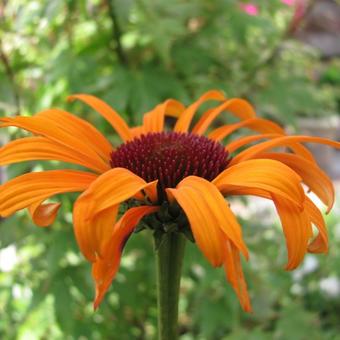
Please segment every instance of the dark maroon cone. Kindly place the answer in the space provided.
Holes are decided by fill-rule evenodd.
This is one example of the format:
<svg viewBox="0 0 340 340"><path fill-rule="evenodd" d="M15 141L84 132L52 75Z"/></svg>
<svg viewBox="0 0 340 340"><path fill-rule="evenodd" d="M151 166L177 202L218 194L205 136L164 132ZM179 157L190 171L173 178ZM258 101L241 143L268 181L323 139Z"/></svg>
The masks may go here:
<svg viewBox="0 0 340 340"><path fill-rule="evenodd" d="M165 198L164 192L165 188L174 188L183 179L188 176L193 175L201 177L211 181L221 172L225 169L229 161L227 152L222 145L203 136L188 133L166 132L160 133L149 133L119 146L111 155L111 164L112 168L121 167L128 169L148 182L158 179L158 190L160 195Z"/></svg>

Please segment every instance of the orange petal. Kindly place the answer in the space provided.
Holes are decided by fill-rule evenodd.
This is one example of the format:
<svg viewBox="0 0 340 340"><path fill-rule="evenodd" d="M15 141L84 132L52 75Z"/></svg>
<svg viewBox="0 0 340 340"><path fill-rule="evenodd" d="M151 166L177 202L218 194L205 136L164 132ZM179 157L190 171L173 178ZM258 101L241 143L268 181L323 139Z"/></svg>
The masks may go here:
<svg viewBox="0 0 340 340"><path fill-rule="evenodd" d="M67 131L71 134L82 140L86 141L90 148L94 149L103 159L108 161L113 148L109 142L92 124L65 111L58 109L50 109L39 113L34 117L44 117L50 120L61 128Z"/></svg>
<svg viewBox="0 0 340 340"><path fill-rule="evenodd" d="M84 172L71 170L53 170L49 171L29 173L15 178L0 186L0 214L2 217L6 217L12 214L16 211L27 207L38 202L40 202L54 195L66 192L76 192L83 191L96 179L96 175Z"/></svg>
<svg viewBox="0 0 340 340"><path fill-rule="evenodd" d="M302 209L303 203L305 198L305 194L301 184L301 177L290 168L279 161L266 159L256 159L242 162L238 164L229 167L217 176L213 181L213 182L223 194L227 194L235 189L235 187L255 189L263 190L285 198L291 201L297 205Z"/></svg>
<svg viewBox="0 0 340 340"><path fill-rule="evenodd" d="M225 255L223 249L224 234L241 250L246 257L248 256L247 248L242 238L242 231L235 217L223 197L214 185L202 178L194 176L189 176L184 179L178 184L176 189L167 189L167 193L173 196L183 209L188 218L195 239L199 248L213 266L221 266L224 261Z"/></svg>
<svg viewBox="0 0 340 340"><path fill-rule="evenodd" d="M187 108L181 115L177 121L175 126L174 129L175 132L188 132L193 117L196 112L201 105L205 102L209 100L214 100L221 101L225 99L224 95L219 91L213 90L207 92L201 96L198 100Z"/></svg>
<svg viewBox="0 0 340 340"><path fill-rule="evenodd" d="M114 168L101 175L93 182L82 196L89 196L96 204L89 210L87 215L91 217L103 210L115 205L119 204L130 198L140 191L154 186L156 182L147 183L141 178L125 168Z"/></svg>
<svg viewBox="0 0 340 340"><path fill-rule="evenodd" d="M144 115L143 124L144 129L144 133L155 132L162 132L164 129L164 123L165 115L169 112L171 112L171 115L180 116L178 115L186 109L183 104L173 99L170 99L159 105L152 111Z"/></svg>
<svg viewBox="0 0 340 340"><path fill-rule="evenodd" d="M104 166L98 166L97 162L94 162L90 159L84 157L76 151L65 146L57 143L44 137L29 137L23 138L11 142L0 148L0 165L6 165L24 161L35 160L56 160L80 165L100 173L104 172L110 169L110 165Z"/></svg>
<svg viewBox="0 0 340 340"><path fill-rule="evenodd" d="M252 118L256 116L256 114L252 106L246 101L238 98L233 98L235 99L228 100L223 103L214 109L206 111L194 127L192 133L198 134L200 135L204 134L207 129L212 122L220 114L224 111L229 111L234 115L242 120L248 119Z"/></svg>
<svg viewBox="0 0 340 340"><path fill-rule="evenodd" d="M147 196L152 203L157 203L158 201L158 194L157 185L157 181L153 181L155 182L150 182L149 184L144 190Z"/></svg>
<svg viewBox="0 0 340 340"><path fill-rule="evenodd" d="M91 107L104 117L112 126L117 132L124 142L132 139L132 135L128 126L122 117L113 109L107 104L103 101L93 96L84 94L77 94L68 97L69 101L79 100L85 103Z"/></svg>
<svg viewBox="0 0 340 340"><path fill-rule="evenodd" d="M284 136L282 137L276 138L272 140L266 141L259 144L253 146L243 151L232 159L231 164L235 164L242 161L255 157L259 154L264 152L270 149L281 146L288 146L292 147L294 144L302 142L308 142L313 143L324 144L335 148L340 149L340 143L334 141L319 137L303 136ZM314 161L313 157L310 161Z"/></svg>
<svg viewBox="0 0 340 340"><path fill-rule="evenodd" d="M95 262L98 256L103 257L103 250L105 245L111 237L113 231L113 227L118 213L119 205L115 205L98 213L94 218L87 218L88 210L96 203L87 196L81 195L75 203L73 213L73 222L76 239L79 247L84 256L91 262Z"/></svg>
<svg viewBox="0 0 340 340"><path fill-rule="evenodd" d="M327 214L330 211L334 203L335 196L334 189L332 182L325 172L322 171L316 164L305 159L300 156L292 154L282 153L264 153L257 156L259 158L267 158L276 160L281 162L285 164L295 171L298 175L302 177L303 182L317 195L324 204L328 206Z"/></svg>
<svg viewBox="0 0 340 340"><path fill-rule="evenodd" d="M106 240L110 235L110 231L115 220L119 204L132 197L137 193L144 189L154 186L154 182L148 183L128 170L123 168L114 168L97 178L81 196L77 200L74 205L73 215L74 219L73 223L76 237L79 247L86 258L90 261L95 261L97 255L101 256Z"/></svg>
<svg viewBox="0 0 340 340"><path fill-rule="evenodd" d="M235 247L233 243L226 239L226 255L224 264L224 268L226 275L227 279L232 286L237 295L239 300L242 307L245 312L251 312L252 310L247 288L247 285L244 276L242 268L239 250Z"/></svg>
<svg viewBox="0 0 340 340"><path fill-rule="evenodd" d="M118 270L124 246L136 226L143 217L156 211L160 208L158 207L142 206L129 209L114 226L113 232L106 246L102 258L98 258L96 262L93 264L92 271L92 275L96 285L96 295L94 303L95 310L99 305L112 282Z"/></svg>
<svg viewBox="0 0 340 340"><path fill-rule="evenodd" d="M214 130L209 134L209 138L218 141L222 140L235 131L241 128L248 128L256 131L262 133L270 133L281 134L281 135L285 133L283 129L277 124L269 120L264 119L260 118L252 118L241 122L233 124L220 127Z"/></svg>
<svg viewBox="0 0 340 340"><path fill-rule="evenodd" d="M260 134L258 135L252 135L240 138L227 144L225 148L230 154L234 152L238 149L244 146L249 143L256 142L262 139L270 139L282 136L279 134Z"/></svg>
<svg viewBox="0 0 340 340"><path fill-rule="evenodd" d="M29 206L29 211L33 221L37 226L42 227L46 227L52 224L53 224L58 212L61 205L61 203L52 203L42 204L43 201L39 201Z"/></svg>
<svg viewBox="0 0 340 340"><path fill-rule="evenodd" d="M97 167L103 169L103 172L107 170L109 166L108 161L104 161L96 152L95 150L91 149L90 145L85 142L76 135L69 133L66 128L64 129L57 124L46 118L37 116L33 117L24 117L19 116L11 118L0 118L1 123L0 127L15 126L29 131L35 134L44 136L49 139L53 140L55 142L73 150Z"/></svg>
<svg viewBox="0 0 340 340"><path fill-rule="evenodd" d="M308 251L312 253L325 253L328 249L328 241L327 230L322 216L319 210L306 195L305 199L303 212L297 208L287 200L281 200L278 196L274 196L267 192L259 189L249 188L235 187L227 194L232 195L253 195L268 199L273 200L280 214L281 221L285 232L287 244L289 260L286 269L290 270L295 268L302 260L306 251L306 245L312 235L311 222L318 228L319 232L317 236L308 246ZM279 202L283 202L281 206ZM288 209L284 208L288 205Z"/></svg>
<svg viewBox="0 0 340 340"><path fill-rule="evenodd" d="M130 128L130 132L133 140L134 137L135 138L137 138L141 136L144 132L144 126L138 126Z"/></svg>
<svg viewBox="0 0 340 340"><path fill-rule="evenodd" d="M251 143L257 141L261 139L272 139L282 137L282 134L261 134L259 135L254 135L243 137L240 138L228 144L225 149L231 154L239 148L249 143ZM315 163L315 161L312 153L304 146L298 143L289 143L288 147L295 153L301 156L310 161Z"/></svg>
<svg viewBox="0 0 340 340"><path fill-rule="evenodd" d="M316 226L319 231L317 236L308 246L308 252L313 253L328 253L328 235L327 230L324 219L320 211L311 200L307 197L305 204L305 208L306 212L310 218L311 222Z"/></svg>
<svg viewBox="0 0 340 340"><path fill-rule="evenodd" d="M305 210L301 211L296 206L287 200L274 196L273 200L280 218L286 240L287 249L288 255L288 262L286 266L286 270L293 270L300 264L303 259L307 249L308 242L310 235L310 220Z"/></svg>

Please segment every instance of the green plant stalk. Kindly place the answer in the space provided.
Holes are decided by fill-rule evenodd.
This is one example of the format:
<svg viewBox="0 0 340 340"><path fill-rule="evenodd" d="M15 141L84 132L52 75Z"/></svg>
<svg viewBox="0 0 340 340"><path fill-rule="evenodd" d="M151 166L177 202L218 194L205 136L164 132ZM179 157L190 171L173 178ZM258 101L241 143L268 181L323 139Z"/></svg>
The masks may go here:
<svg viewBox="0 0 340 340"><path fill-rule="evenodd" d="M174 340L178 339L178 305L180 288L181 272L185 246L185 237L180 233L171 232L165 234L161 244L156 252L157 278L158 319L158 328L159 340Z"/></svg>

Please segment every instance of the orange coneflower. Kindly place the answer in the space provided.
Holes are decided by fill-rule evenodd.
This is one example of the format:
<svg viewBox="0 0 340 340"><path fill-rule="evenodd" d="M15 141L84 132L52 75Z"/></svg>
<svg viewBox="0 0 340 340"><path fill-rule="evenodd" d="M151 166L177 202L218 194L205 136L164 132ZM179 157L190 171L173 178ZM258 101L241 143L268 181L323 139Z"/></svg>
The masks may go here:
<svg viewBox="0 0 340 340"><path fill-rule="evenodd" d="M122 144L115 149L97 129L85 121L61 110L52 109L41 112L32 117L1 118L1 127L15 126L32 132L34 136L12 141L0 149L0 166L34 159L47 160L57 160L81 165L90 171L70 170L57 170L31 173L12 179L0 187L0 216L6 217L23 208L28 208L35 223L41 227L53 223L59 208L59 203L43 203L51 196L66 192L83 192L75 202L73 214L76 239L83 254L92 264L96 290L95 307L99 304L116 274L125 242L143 217L156 221L151 227L158 233L190 233L199 248L212 266L224 268L228 280L236 292L243 308L249 312L251 308L240 260L240 253L248 259L248 252L242 236L241 228L228 203L226 197L234 195L253 195L272 200L280 217L287 244L288 258L286 269L291 270L300 264L306 252L322 253L327 252L328 244L326 227L321 213L305 193L302 183L315 193L330 211L334 200L334 191L330 179L318 166L310 152L300 142L316 142L340 148L340 143L316 137L298 136L286 136L283 129L273 122L257 117L252 107L242 99L226 99L220 91L209 91L188 107L175 100L167 100L145 114L142 126L130 128L116 112L101 100L89 95L73 95L70 99L83 101L101 114L114 128L122 139ZM216 117L226 110L238 118L239 122L217 128L205 135L209 127ZM233 132L242 128L253 130L256 134L236 139L223 147L222 141ZM205 112L196 124L192 124L193 116L205 101L218 101L219 105ZM130 207L117 222L118 207L127 200ZM170 116L177 120L172 130L165 130L165 116ZM291 152L274 152L275 147L289 147ZM318 229L318 236L313 235L313 225Z"/></svg>

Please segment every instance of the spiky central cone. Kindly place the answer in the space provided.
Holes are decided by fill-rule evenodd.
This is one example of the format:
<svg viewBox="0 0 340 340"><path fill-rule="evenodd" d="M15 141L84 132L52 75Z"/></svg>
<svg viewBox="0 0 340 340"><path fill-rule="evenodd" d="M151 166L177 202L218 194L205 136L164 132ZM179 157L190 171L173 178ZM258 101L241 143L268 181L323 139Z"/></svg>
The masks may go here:
<svg viewBox="0 0 340 340"><path fill-rule="evenodd" d="M165 199L165 188L174 188L183 179L188 176L193 175L201 177L211 181L221 172L225 169L228 163L228 153L222 145L205 137L188 133L164 132L160 133L149 133L119 146L111 155L111 167L122 167L128 169L148 182L158 179L158 193L161 198Z"/></svg>

